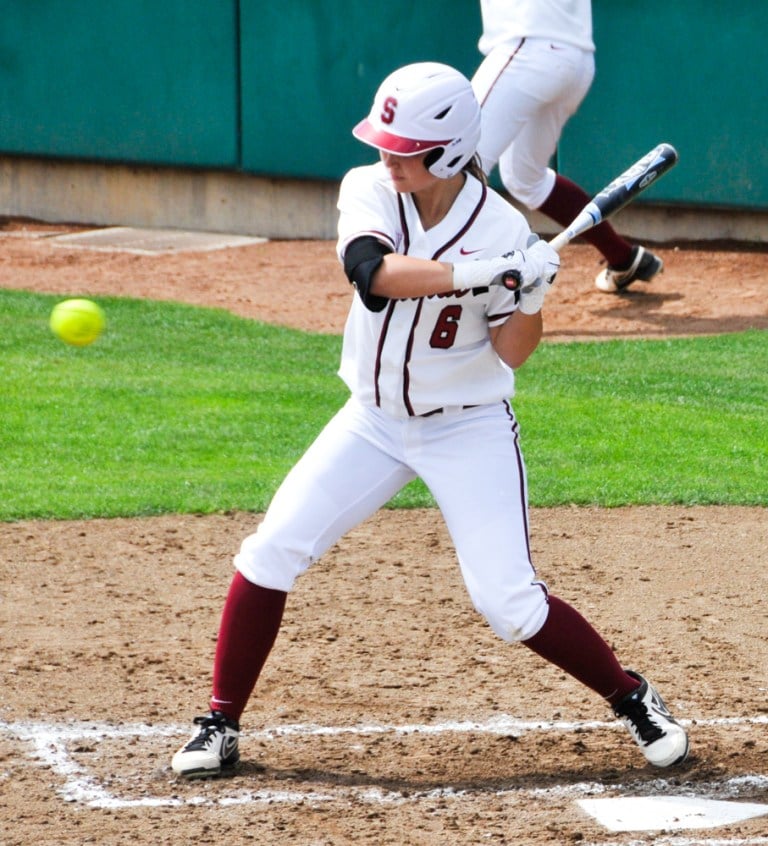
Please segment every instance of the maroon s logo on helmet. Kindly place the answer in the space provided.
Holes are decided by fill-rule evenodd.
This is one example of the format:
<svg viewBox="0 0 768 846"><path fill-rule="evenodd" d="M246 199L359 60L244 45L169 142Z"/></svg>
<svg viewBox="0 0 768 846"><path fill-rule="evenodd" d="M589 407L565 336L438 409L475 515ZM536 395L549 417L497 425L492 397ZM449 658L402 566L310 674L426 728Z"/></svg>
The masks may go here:
<svg viewBox="0 0 768 846"><path fill-rule="evenodd" d="M395 113L398 103L397 99L391 96L389 96L384 100L380 117L381 123L389 125L394 121Z"/></svg>

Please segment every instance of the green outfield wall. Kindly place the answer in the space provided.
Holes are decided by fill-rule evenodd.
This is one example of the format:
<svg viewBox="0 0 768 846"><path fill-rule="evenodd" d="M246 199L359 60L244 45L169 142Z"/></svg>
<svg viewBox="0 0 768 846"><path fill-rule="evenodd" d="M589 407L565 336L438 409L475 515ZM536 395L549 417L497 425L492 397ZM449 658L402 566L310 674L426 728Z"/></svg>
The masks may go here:
<svg viewBox="0 0 768 846"><path fill-rule="evenodd" d="M569 123L559 154L559 169L596 188L634 156L662 140L672 142L680 152L680 164L648 195L677 203L768 209L768 114L763 104L768 103L768 61L762 35L768 30L768 1L721 3L714 0L646 0L594 0L594 13L597 71L593 86L577 115Z"/></svg>
<svg viewBox="0 0 768 846"><path fill-rule="evenodd" d="M480 31L479 4L465 0L391 0L380 8L346 0L287 0L281 4L242 0L80 0L0 0L0 156L221 171L284 179L336 181L348 167L370 160L370 152L352 139L350 129L366 112L380 79L402 63L432 59L451 63L470 76L480 59L476 46ZM762 38L768 29L768 1L723 4L698 0L636 0L594 0L594 16L598 71L588 98L567 127L557 156L557 168L594 190L660 140L672 142L680 151L681 163L642 199L648 203L768 210L768 113L765 109L768 81Z"/></svg>
<svg viewBox="0 0 768 846"><path fill-rule="evenodd" d="M0 0L0 151L13 154L210 167L239 167L239 94L237 50L238 40L236 6L227 0L79 0Z"/></svg>

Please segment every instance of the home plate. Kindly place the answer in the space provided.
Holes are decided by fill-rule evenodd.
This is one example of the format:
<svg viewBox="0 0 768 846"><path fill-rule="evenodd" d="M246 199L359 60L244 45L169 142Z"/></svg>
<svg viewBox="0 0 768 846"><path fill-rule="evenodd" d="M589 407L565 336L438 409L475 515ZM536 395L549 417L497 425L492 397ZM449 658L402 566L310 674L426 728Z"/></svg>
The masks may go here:
<svg viewBox="0 0 768 846"><path fill-rule="evenodd" d="M268 239L260 237L235 235L222 233L163 229L120 227L110 227L99 229L61 235L50 239L54 245L85 248L94 250L127 252L139 254L156 254L195 251L205 251L263 243Z"/></svg>
<svg viewBox="0 0 768 846"><path fill-rule="evenodd" d="M699 829L720 826L738 822L768 814L768 805L714 800L679 796L663 797L643 797L590 799L578 801L579 806L609 830L614 832Z"/></svg>

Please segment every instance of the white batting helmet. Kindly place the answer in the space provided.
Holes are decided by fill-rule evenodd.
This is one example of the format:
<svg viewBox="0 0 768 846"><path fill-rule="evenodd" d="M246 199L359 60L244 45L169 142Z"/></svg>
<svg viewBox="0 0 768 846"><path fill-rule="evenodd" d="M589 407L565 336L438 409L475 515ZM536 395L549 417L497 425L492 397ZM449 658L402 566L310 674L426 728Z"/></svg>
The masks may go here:
<svg viewBox="0 0 768 846"><path fill-rule="evenodd" d="M353 129L353 136L377 149L405 156L435 151L424 160L428 170L435 176L447 179L459 172L475 153L480 137L480 107L468 79L458 71L447 65L434 62L423 62L405 66L390 74L381 84L376 94L370 114Z"/></svg>

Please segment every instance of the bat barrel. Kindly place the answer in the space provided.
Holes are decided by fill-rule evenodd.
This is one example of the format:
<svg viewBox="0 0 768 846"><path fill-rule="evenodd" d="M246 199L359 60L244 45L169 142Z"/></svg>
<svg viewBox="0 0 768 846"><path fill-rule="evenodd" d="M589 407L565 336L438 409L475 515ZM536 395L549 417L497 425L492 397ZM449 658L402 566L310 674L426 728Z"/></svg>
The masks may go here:
<svg viewBox="0 0 768 846"><path fill-rule="evenodd" d="M665 142L658 145L615 179L594 197L593 202L599 209L604 219L617 212L650 186L650 184L676 164L679 158L677 151L671 144Z"/></svg>
<svg viewBox="0 0 768 846"><path fill-rule="evenodd" d="M558 251L576 237L607 219L629 203L653 182L677 163L679 157L676 149L670 143L664 142L659 144L601 190L582 210L567 228L550 240L550 245Z"/></svg>

